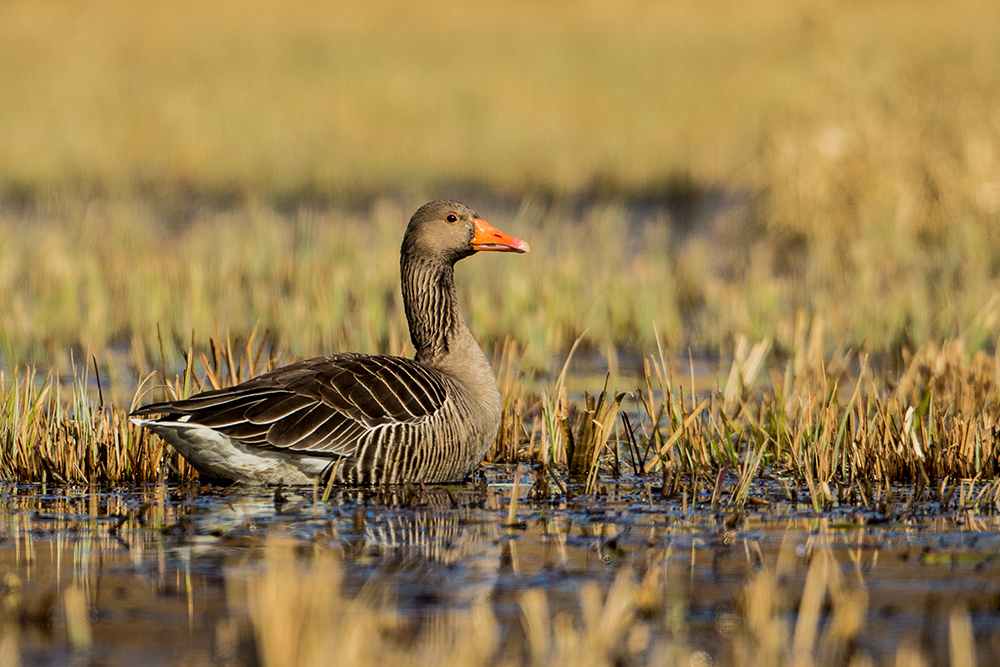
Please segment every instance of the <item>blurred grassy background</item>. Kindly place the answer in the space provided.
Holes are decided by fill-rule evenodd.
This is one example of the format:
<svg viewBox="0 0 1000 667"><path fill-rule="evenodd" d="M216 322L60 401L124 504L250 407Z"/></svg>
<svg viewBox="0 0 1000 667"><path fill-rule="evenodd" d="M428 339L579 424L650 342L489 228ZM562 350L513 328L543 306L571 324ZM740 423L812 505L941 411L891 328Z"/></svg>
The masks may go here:
<svg viewBox="0 0 1000 667"><path fill-rule="evenodd" d="M66 5L60 2L13 2L0 9L0 56L4 63L2 181L13 186L107 192L184 189L255 195L341 194L472 181L519 193L528 186L573 192L599 177L634 187L654 186L667 174L689 171L696 180L727 181L754 156L762 114L812 76L815 22L806 4L775 13L769 3L700 3L506 2L458 3L453 1L348 3L342 2L133 2L111 1Z"/></svg>
<svg viewBox="0 0 1000 667"><path fill-rule="evenodd" d="M258 321L296 354L339 349L398 349L407 336L398 306L396 250L406 216L426 199L460 194L498 227L529 240L535 252L527 257L477 258L459 270L471 326L489 341L512 332L539 355L563 349L586 327L595 346L650 350L654 323L673 348L729 349L739 333L791 346L800 313L821 318L837 343L887 351L931 339L965 336L973 348L994 343L1000 324L1000 5L982 0L861 3L785 0L762 2L398 2L56 2L32 0L0 4L0 341L7 364L61 356L73 345L92 350L125 343L140 357L151 353L157 323L181 341L219 325L243 335Z"/></svg>

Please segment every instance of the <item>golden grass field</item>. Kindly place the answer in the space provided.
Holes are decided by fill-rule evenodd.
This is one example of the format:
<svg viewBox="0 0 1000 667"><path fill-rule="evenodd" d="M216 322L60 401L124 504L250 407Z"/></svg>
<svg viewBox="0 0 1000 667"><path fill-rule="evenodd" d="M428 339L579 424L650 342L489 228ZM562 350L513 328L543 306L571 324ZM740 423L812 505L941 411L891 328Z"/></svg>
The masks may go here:
<svg viewBox="0 0 1000 667"><path fill-rule="evenodd" d="M292 355L341 349L398 350L407 340L396 294L396 246L408 214L427 199L471 193L471 204L498 226L529 240L536 252L526 258L468 261L458 272L471 326L488 342L516 336L539 368L586 330L593 349L653 351L656 327L669 349L731 353L740 334L791 350L799 314L823 317L834 344L883 351L960 337L973 349L994 346L1000 324L1000 61L1000 7L988 2L800 2L452 3L276 3L9 2L0 6L0 342L6 364L66 362L70 348L83 355L133 347L134 373L152 363L158 324L174 361L193 331L246 337L256 323ZM685 221L659 203L709 200L718 194L730 203L716 215ZM638 201L645 221L632 226Z"/></svg>
<svg viewBox="0 0 1000 667"><path fill-rule="evenodd" d="M997 206L997 6L987 1L850 3L826 2L599 2L375 2L180 2L132 3L100 0L67 6L57 2L8 2L0 10L0 56L3 89L0 183L32 193L218 192L250 196L336 195L404 188L426 190L450 181L483 183L518 195L533 188L575 193L597 179L633 192L653 189L673 175L690 176L696 183L815 189L865 196L894 183L922 189L926 178L938 179L937 189L974 207Z"/></svg>

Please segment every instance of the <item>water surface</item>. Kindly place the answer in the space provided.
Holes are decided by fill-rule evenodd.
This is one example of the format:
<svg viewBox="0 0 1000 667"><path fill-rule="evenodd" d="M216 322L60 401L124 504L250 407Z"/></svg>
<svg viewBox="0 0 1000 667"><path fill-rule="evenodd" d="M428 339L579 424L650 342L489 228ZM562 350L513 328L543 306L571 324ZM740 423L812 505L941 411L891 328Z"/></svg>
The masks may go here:
<svg viewBox="0 0 1000 667"><path fill-rule="evenodd" d="M775 570L788 590L801 591L817 548L830 549L840 574L865 593L868 602L858 648L879 661L892 659L901 641L916 645L937 664L948 664L949 618L952 608L968 609L982 665L1000 648L1000 528L997 517L951 512L930 501L879 510L847 507L816 515L809 506L789 501L782 485L762 480L748 512L710 511L708 493L696 503L661 496L648 480L625 478L605 485L605 494L529 500L533 474L522 467L515 526L508 525L513 468L491 466L478 486L381 491L334 490L325 504L312 489L284 489L277 500L273 489L170 486L118 489L52 488L7 484L0 495L0 550L4 643L16 647L25 665L99 664L103 665L258 664L261 660L254 638L247 633L240 587L261 578L267 542L277 538L293 545L299 563L310 563L317 553L334 554L339 564L336 576L344 599L382 600L398 616L406 632L416 633L443 613L463 614L484 603L495 617L504 647L523 644L522 601L526 590L544 590L551 614L579 615L581 589L589 582L605 592L623 569L639 578L657 567L666 572L666 589L680 608L685 640L722 665L733 662L731 636L745 585L762 569ZM80 601L86 617L81 631L71 609Z"/></svg>

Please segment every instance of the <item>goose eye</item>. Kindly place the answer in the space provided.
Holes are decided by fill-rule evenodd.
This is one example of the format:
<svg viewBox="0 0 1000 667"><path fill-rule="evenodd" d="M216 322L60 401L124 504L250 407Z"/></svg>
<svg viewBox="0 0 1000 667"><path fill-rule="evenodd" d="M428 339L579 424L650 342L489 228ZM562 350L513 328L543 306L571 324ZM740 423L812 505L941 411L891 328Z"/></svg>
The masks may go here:
<svg viewBox="0 0 1000 667"><path fill-rule="evenodd" d="M458 221L458 217L454 214L451 214L447 215L446 220L449 223L454 223Z"/></svg>

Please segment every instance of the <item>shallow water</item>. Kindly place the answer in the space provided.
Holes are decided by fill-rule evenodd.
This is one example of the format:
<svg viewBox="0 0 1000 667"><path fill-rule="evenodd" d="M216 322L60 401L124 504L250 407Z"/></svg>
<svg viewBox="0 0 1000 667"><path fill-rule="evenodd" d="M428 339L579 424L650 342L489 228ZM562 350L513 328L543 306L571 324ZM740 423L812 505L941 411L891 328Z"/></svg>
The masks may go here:
<svg viewBox="0 0 1000 667"><path fill-rule="evenodd" d="M802 590L816 547L828 546L842 575L859 581L867 593L867 613L858 648L881 662L891 660L902 641L912 642L937 664L949 663L949 614L954 607L969 609L981 665L1000 652L1000 519L950 512L931 502L878 511L848 508L817 515L806 505L789 502L780 484L764 482L753 492L758 503L743 516L661 497L642 480L623 479L599 496L532 502L526 499L534 475L522 469L515 527L507 526L513 469L486 468L485 485L382 493L334 490L328 502L317 501L313 489L285 489L278 503L273 490L187 486L94 490L5 485L0 494L0 574L2 578L3 642L16 648L24 665L257 664L254 642L233 629L233 619L246 614L233 594L234 584L260 577L263 546L278 534L296 545L303 559L320 549L339 555L344 597L386 598L412 629L441 611L463 613L485 600L508 641L522 635L521 597L528 588L546 591L550 612L578 614L580 589L589 581L606 590L623 568L642 573L656 563L670 568L669 589L682 606L686 640L720 664L732 663L730 636L744 584L763 567L776 568L791 590ZM73 595L84 600L88 640L72 624Z"/></svg>

